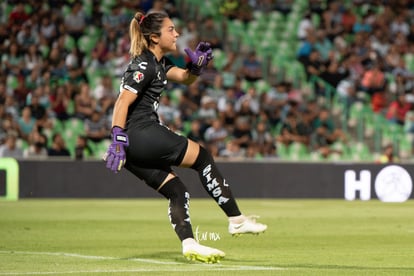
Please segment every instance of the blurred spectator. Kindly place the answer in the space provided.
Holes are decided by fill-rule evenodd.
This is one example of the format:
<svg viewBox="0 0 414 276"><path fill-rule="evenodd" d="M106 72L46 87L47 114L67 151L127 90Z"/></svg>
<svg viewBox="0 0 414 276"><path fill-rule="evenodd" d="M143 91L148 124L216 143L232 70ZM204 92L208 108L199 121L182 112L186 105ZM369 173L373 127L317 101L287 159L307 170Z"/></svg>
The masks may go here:
<svg viewBox="0 0 414 276"><path fill-rule="evenodd" d="M217 24L214 20L212 16L207 16L203 21L198 31L200 41L204 41L210 43L212 47L213 48L217 48L221 49L222 47L222 40L220 36L221 33Z"/></svg>
<svg viewBox="0 0 414 276"><path fill-rule="evenodd" d="M331 113L328 108L322 108L319 113L318 117L314 120L313 124L313 128L316 132L316 138L318 146L324 146L331 145L338 141L344 142L348 141L347 140L346 134L339 128L335 125L335 123L332 118Z"/></svg>
<svg viewBox="0 0 414 276"><path fill-rule="evenodd" d="M28 47L27 51L24 56L25 67L24 68L23 72L25 72L25 75L29 75L34 70L39 72L42 69L43 61L42 57L40 53L37 49L37 45L35 44L30 44Z"/></svg>
<svg viewBox="0 0 414 276"><path fill-rule="evenodd" d="M312 49L310 53L308 58L303 59L303 63L307 77L308 81L315 77L319 77L326 69L326 63L322 61L320 53L316 49ZM316 92L319 93L318 91L318 87L315 86Z"/></svg>
<svg viewBox="0 0 414 276"><path fill-rule="evenodd" d="M213 121L218 117L217 105L215 100L211 97L206 95L201 100L201 104L198 110L197 117L201 122L203 131L208 127L212 125Z"/></svg>
<svg viewBox="0 0 414 276"><path fill-rule="evenodd" d="M11 34L16 34L27 20L29 20L30 16L25 10L25 6L23 0L22 2L18 1L9 15L8 23L8 27L11 32Z"/></svg>
<svg viewBox="0 0 414 276"><path fill-rule="evenodd" d="M398 154L397 156L395 153L395 152L393 144L388 144L384 147L383 151L380 156L376 162L377 163L385 164L386 163L394 163L399 162Z"/></svg>
<svg viewBox="0 0 414 276"><path fill-rule="evenodd" d="M53 113L53 116L62 121L69 119L68 108L70 100L70 99L67 94L65 85L59 85L54 89L52 90L52 94L50 95L51 109Z"/></svg>
<svg viewBox="0 0 414 276"><path fill-rule="evenodd" d="M36 119L40 125L41 123L42 125L47 123L48 116L46 108L40 103L40 96L36 93L35 92L28 95L27 105L30 108L32 117Z"/></svg>
<svg viewBox="0 0 414 276"><path fill-rule="evenodd" d="M307 37L309 32L314 29L314 27L311 19L311 15L308 11L301 19L299 23L297 34L297 36L300 41L304 41Z"/></svg>
<svg viewBox="0 0 414 276"><path fill-rule="evenodd" d="M1 145L0 146L0 157L5 157L22 158L23 156L23 152L21 148L17 146L17 136L13 134L8 134L5 139L5 143Z"/></svg>
<svg viewBox="0 0 414 276"><path fill-rule="evenodd" d="M241 75L246 81L251 82L255 82L263 77L262 66L262 65L257 56L255 51L251 51L243 61L243 63L241 69Z"/></svg>
<svg viewBox="0 0 414 276"><path fill-rule="evenodd" d="M286 117L281 128L280 133L276 138L278 142L282 143L287 146L295 142L297 142L305 145L309 145L310 133L305 127L305 126L301 124L298 117L293 112L289 112Z"/></svg>
<svg viewBox="0 0 414 276"><path fill-rule="evenodd" d="M395 100L391 102L391 103L388 107L386 114L386 116L387 120L393 123L398 124L403 126L405 122L405 118L407 113L411 108L411 104L406 101L406 95L403 93L399 94L398 94Z"/></svg>
<svg viewBox="0 0 414 276"><path fill-rule="evenodd" d="M394 68L398 67L402 58L397 46L398 45L392 44L386 54L384 60L384 64L385 68L384 69L389 72L391 72Z"/></svg>
<svg viewBox="0 0 414 276"><path fill-rule="evenodd" d="M130 41L129 34L128 32L124 32L122 36L118 38L118 46L116 54L119 56L122 54L124 55L124 60L125 58L126 66L129 62L129 55ZM121 77L123 71L120 70L122 69L117 69L115 76Z"/></svg>
<svg viewBox="0 0 414 276"><path fill-rule="evenodd" d="M87 142L87 137L83 136L78 136L76 141L75 150L75 159L78 160L83 160L89 157L93 156L93 152Z"/></svg>
<svg viewBox="0 0 414 276"><path fill-rule="evenodd" d="M26 158L47 158L48 154L47 149L47 142L48 140L46 136L36 130L35 130L30 133L29 138L28 140L29 144L28 148L24 149L23 153L23 157Z"/></svg>
<svg viewBox="0 0 414 276"><path fill-rule="evenodd" d="M19 106L15 100L16 99L12 96L7 94L6 99L4 104L5 112L15 121L17 121L19 117Z"/></svg>
<svg viewBox="0 0 414 276"><path fill-rule="evenodd" d="M241 117L237 117L233 131L231 135L232 137L232 142L238 145L241 149L246 150L248 146L252 143L253 136L251 128L251 124L249 121L248 117L243 117L239 116Z"/></svg>
<svg viewBox="0 0 414 276"><path fill-rule="evenodd" d="M75 113L74 114L75 117L83 120L90 117L92 114L95 109L96 111L96 101L91 95L90 88L89 84L85 83L82 83L79 88L79 92L75 95L74 100L74 105L75 103L74 109Z"/></svg>
<svg viewBox="0 0 414 276"><path fill-rule="evenodd" d="M322 14L322 28L326 30L329 39L331 40L336 36L342 32L344 28L343 25L342 18L341 3L338 1L332 1L328 3L328 7Z"/></svg>
<svg viewBox="0 0 414 276"><path fill-rule="evenodd" d="M414 105L412 105L411 108L406 114L404 122L404 131L409 134L414 134Z"/></svg>
<svg viewBox="0 0 414 276"><path fill-rule="evenodd" d="M110 61L110 65L113 69L113 77L119 78L120 80L123 74L123 73L129 62L129 58L128 54L128 50L125 51L121 49L124 46L120 45L124 42L118 41L118 45L117 50L112 54L114 54Z"/></svg>
<svg viewBox="0 0 414 276"><path fill-rule="evenodd" d="M395 38L396 37L398 33L402 33L405 37L409 35L410 31L410 26L406 20L406 16L404 12L397 14L393 21L391 22L390 27L390 31L393 38Z"/></svg>
<svg viewBox="0 0 414 276"><path fill-rule="evenodd" d="M112 77L110 75L106 74L101 77L99 82L97 86L91 92L92 97L97 101L96 103L102 113L105 113L112 108L115 102L116 97L116 93L115 89L113 85Z"/></svg>
<svg viewBox="0 0 414 276"><path fill-rule="evenodd" d="M213 120L211 126L207 128L204 134L204 139L208 148L213 152L220 154L221 151L225 149L225 141L228 137L229 133L223 125L222 121L218 118Z"/></svg>
<svg viewBox="0 0 414 276"><path fill-rule="evenodd" d="M49 44L56 38L57 34L57 27L53 22L51 16L52 18L53 14L47 13L48 14L43 14L45 15L41 17L41 22L39 30L39 35L46 39Z"/></svg>
<svg viewBox="0 0 414 276"><path fill-rule="evenodd" d="M245 152L244 150L240 148L239 144L232 140L229 140L226 144L226 148L219 153L219 156L225 158L229 160L239 160L244 158L245 156Z"/></svg>
<svg viewBox="0 0 414 276"><path fill-rule="evenodd" d="M349 71L345 68L341 67L340 62L334 60L328 63L325 71L321 72L320 77L324 80L332 87L336 89L341 81L342 80L346 79L349 75Z"/></svg>
<svg viewBox="0 0 414 276"><path fill-rule="evenodd" d="M86 16L82 9L82 3L79 1L75 1L71 6L71 12L67 15L65 16L64 21L67 33L76 41L84 34L84 31L87 25L86 20Z"/></svg>
<svg viewBox="0 0 414 276"><path fill-rule="evenodd" d="M221 3L219 9L220 14L231 20L233 20L237 18L238 17L239 1L231 0L223 0L225 1L221 1Z"/></svg>
<svg viewBox="0 0 414 276"><path fill-rule="evenodd" d="M102 25L103 29L107 34L113 31L116 35L116 37L120 37L124 31L129 22L129 18L126 17L126 14L123 13L122 7L123 6L116 3L114 3L110 9L109 13L104 13L102 17Z"/></svg>
<svg viewBox="0 0 414 276"><path fill-rule="evenodd" d="M186 134L187 138L188 138L204 146L205 146L205 143L204 136L201 130L201 124L199 120L197 119L193 119L195 120L191 120L189 132Z"/></svg>
<svg viewBox="0 0 414 276"><path fill-rule="evenodd" d="M58 156L69 157L70 155L70 153L66 146L65 142L62 136L63 135L59 133L55 133L52 137L52 143L50 147L48 149L48 156L51 157L60 157Z"/></svg>
<svg viewBox="0 0 414 276"><path fill-rule="evenodd" d="M235 104L235 109L238 115L241 116L246 116L253 117L259 113L260 109L260 100L259 96L255 87L252 86L247 89L247 93L238 99Z"/></svg>
<svg viewBox="0 0 414 276"><path fill-rule="evenodd" d="M7 52L3 54L2 53L2 58L1 60L3 69L7 75L20 76L21 72L24 67L24 58L21 54L20 51L19 46L16 42L12 42L8 47Z"/></svg>
<svg viewBox="0 0 414 276"><path fill-rule="evenodd" d="M158 108L158 112L160 120L163 124L167 126L174 125L180 129L182 125L180 112L175 107L172 103L169 95L163 95L160 99L160 104Z"/></svg>
<svg viewBox="0 0 414 276"><path fill-rule="evenodd" d="M197 25L196 21L192 20L186 20L185 24L181 29L181 33L179 30L180 36L176 43L177 47L181 54L185 55L186 54L184 50L186 48L192 48L193 45L197 42L199 34L198 35ZM177 27L180 28L180 26Z"/></svg>
<svg viewBox="0 0 414 276"><path fill-rule="evenodd" d="M362 77L360 85L360 89L364 91L369 95L373 95L377 92L381 92L385 91L386 85L386 80L384 72L380 69L380 64L376 63L373 63L365 72Z"/></svg>
<svg viewBox="0 0 414 276"><path fill-rule="evenodd" d="M369 20L369 14L367 14L360 17L356 17L355 23L353 24L352 28L352 32L355 33L370 33L372 30L372 26L370 21Z"/></svg>
<svg viewBox="0 0 414 276"><path fill-rule="evenodd" d="M318 29L316 32L316 40L313 46L313 48L317 50L320 54L320 57L321 61L326 62L328 61L333 49L333 43L328 38L326 35L325 31L322 29Z"/></svg>
<svg viewBox="0 0 414 276"><path fill-rule="evenodd" d="M27 106L23 108L21 116L18 121L20 132L21 137L26 141L28 141L29 135L33 130L37 128L37 123L36 119L32 117L31 107Z"/></svg>
<svg viewBox="0 0 414 276"><path fill-rule="evenodd" d="M20 132L19 125L16 120L12 117L12 115L4 111L4 107L2 113L4 114L3 115L1 119L1 123L0 128L1 126L1 131L3 134L3 140L8 134L18 137ZM1 140L0 140L1 143L3 141ZM1 108L0 110L1 112Z"/></svg>
<svg viewBox="0 0 414 276"><path fill-rule="evenodd" d="M6 84L4 82L0 82L0 106L4 107L4 104L6 100L7 94ZM1 115L0 117L1 119Z"/></svg>
<svg viewBox="0 0 414 276"><path fill-rule="evenodd" d="M274 146L274 142L275 142L272 135L265 122L258 122L255 128L252 133L252 141L255 146L254 150L262 156L267 156L272 155L273 148Z"/></svg>
<svg viewBox="0 0 414 276"><path fill-rule="evenodd" d="M220 73L216 67L214 66L214 62L210 62L204 70L202 74L198 79L200 86L205 89L212 88L214 87L217 82L217 78L221 78Z"/></svg>
<svg viewBox="0 0 414 276"><path fill-rule="evenodd" d="M201 94L198 87L199 83L199 82L196 81L192 84L187 86L184 90L179 100L179 104L178 107L183 120L189 120L194 118L194 114L197 113L199 106L201 102L202 92Z"/></svg>
<svg viewBox="0 0 414 276"><path fill-rule="evenodd" d="M75 83L79 83L86 80L87 79L84 66L84 59L82 54L78 48L77 47L73 47L70 52L66 55L65 62L65 68L66 66L68 72L68 76L71 82Z"/></svg>
<svg viewBox="0 0 414 276"><path fill-rule="evenodd" d="M100 142L104 139L109 138L109 132L107 124L105 119L100 112L94 110L91 115L90 118L85 119L84 128L85 126L85 134L88 139L96 143Z"/></svg>
<svg viewBox="0 0 414 276"><path fill-rule="evenodd" d="M293 3L295 1L289 0L285 1L271 1L269 2L274 2L273 5L275 10L279 11L280 12L285 16L286 16L291 12Z"/></svg>
<svg viewBox="0 0 414 276"><path fill-rule="evenodd" d="M94 48L92 49L91 58L91 67L95 70L105 69L109 62L111 57L111 54L109 50L108 46L103 39L99 39L96 44Z"/></svg>
<svg viewBox="0 0 414 276"><path fill-rule="evenodd" d="M156 12L167 13L166 9L165 8L165 2L167 1L159 0L154 0L152 4L152 6L147 12L147 13Z"/></svg>
<svg viewBox="0 0 414 276"><path fill-rule="evenodd" d="M359 85L360 82L366 70L362 63L360 58L354 53L349 53L346 57L345 55L343 62L345 63L350 75L349 76L350 80Z"/></svg>
<svg viewBox="0 0 414 276"><path fill-rule="evenodd" d="M29 20L23 24L22 28L17 34L17 42L23 51L27 51L30 45L37 44L39 41L38 34L34 27L33 29L32 22Z"/></svg>
<svg viewBox="0 0 414 276"><path fill-rule="evenodd" d="M380 29L374 29L370 36L371 46L372 50L373 50L378 53L381 58L385 57L390 47L389 40L389 34Z"/></svg>
<svg viewBox="0 0 414 276"><path fill-rule="evenodd" d="M251 5L249 0L241 0L238 6L236 11L236 15L237 19L241 20L242 22L247 23L253 20L253 8Z"/></svg>
<svg viewBox="0 0 414 276"><path fill-rule="evenodd" d="M341 19L341 25L343 26L344 32L350 33L351 31L352 33L352 29L357 20L357 16L356 15L353 11L353 9L348 7L344 7Z"/></svg>
<svg viewBox="0 0 414 276"><path fill-rule="evenodd" d="M181 49L177 46L177 49L173 52L166 55L175 65L181 68L186 68L186 56L182 53Z"/></svg>

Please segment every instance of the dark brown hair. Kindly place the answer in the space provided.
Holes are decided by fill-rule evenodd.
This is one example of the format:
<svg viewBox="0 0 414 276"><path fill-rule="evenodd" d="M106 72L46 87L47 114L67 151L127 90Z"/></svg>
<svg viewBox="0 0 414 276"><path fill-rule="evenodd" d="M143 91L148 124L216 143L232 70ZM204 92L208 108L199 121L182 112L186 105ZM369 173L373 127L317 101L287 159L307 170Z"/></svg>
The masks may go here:
<svg viewBox="0 0 414 276"><path fill-rule="evenodd" d="M141 12L137 12L133 18L130 23L129 31L131 43L130 48L130 53L133 58L141 54L143 50L147 48L154 43L151 39L151 35L154 34L160 36L161 34L161 29L164 19L169 16L165 13L158 13L156 12L145 15Z"/></svg>

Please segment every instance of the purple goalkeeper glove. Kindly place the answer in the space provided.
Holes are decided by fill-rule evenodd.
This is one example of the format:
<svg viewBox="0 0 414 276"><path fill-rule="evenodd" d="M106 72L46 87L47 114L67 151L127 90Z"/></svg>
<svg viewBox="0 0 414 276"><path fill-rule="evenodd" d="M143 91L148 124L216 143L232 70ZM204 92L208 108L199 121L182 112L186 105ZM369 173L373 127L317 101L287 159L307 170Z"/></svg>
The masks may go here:
<svg viewBox="0 0 414 276"><path fill-rule="evenodd" d="M198 76L200 76L203 70L207 65L209 61L213 59L212 49L209 43L207 42L200 42L197 46L194 52L190 49L188 48L184 49L184 50L189 57L191 61L187 66L187 67L190 71L191 74Z"/></svg>
<svg viewBox="0 0 414 276"><path fill-rule="evenodd" d="M126 161L126 156L124 148L125 146L129 146L129 141L128 136L123 130L123 129L117 126L114 126L111 131L112 140L113 140L103 158L103 160L107 162L106 165L107 168L112 170L115 173L119 172L124 165Z"/></svg>

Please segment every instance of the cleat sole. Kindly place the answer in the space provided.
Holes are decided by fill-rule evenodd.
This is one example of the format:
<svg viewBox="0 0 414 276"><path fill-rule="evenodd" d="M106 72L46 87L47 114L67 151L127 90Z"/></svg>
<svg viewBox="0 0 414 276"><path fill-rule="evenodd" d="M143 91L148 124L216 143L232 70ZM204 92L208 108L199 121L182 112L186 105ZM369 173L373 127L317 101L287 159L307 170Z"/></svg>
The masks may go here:
<svg viewBox="0 0 414 276"><path fill-rule="evenodd" d="M199 254L195 252L188 252L184 254L183 254L186 259L190 261L197 261L210 264L216 263L220 263L220 260L225 257L224 256L218 255L212 255L204 256Z"/></svg>
<svg viewBox="0 0 414 276"><path fill-rule="evenodd" d="M260 232L250 232L240 233L236 233L230 234L234 237L239 237L243 235L250 235L259 236L257 235L262 234L266 232L264 231Z"/></svg>

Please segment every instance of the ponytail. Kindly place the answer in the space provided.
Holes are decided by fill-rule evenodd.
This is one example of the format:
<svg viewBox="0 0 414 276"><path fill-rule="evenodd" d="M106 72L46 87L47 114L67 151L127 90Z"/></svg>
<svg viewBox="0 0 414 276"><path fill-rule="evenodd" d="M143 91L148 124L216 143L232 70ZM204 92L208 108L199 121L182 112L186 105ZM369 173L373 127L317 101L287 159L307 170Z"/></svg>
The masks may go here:
<svg viewBox="0 0 414 276"><path fill-rule="evenodd" d="M141 12L137 12L134 17L131 21L129 29L130 39L130 48L129 52L132 57L136 57L136 56L140 55L145 48L148 48L148 44L146 40L142 31L141 25L145 19L145 15Z"/></svg>

